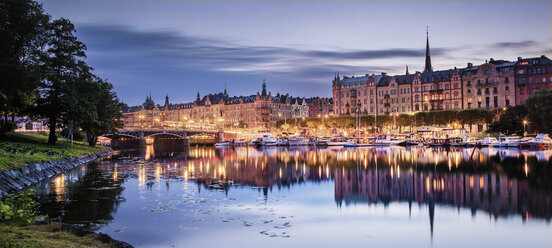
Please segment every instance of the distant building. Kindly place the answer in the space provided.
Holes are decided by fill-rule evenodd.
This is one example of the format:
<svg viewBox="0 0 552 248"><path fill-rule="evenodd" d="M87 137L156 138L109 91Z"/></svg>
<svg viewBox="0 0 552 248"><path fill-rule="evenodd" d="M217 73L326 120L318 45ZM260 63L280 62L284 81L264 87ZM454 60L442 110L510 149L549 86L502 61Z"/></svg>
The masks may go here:
<svg viewBox="0 0 552 248"><path fill-rule="evenodd" d="M222 93L210 94L203 97L198 93L195 101L190 103L178 104L171 104L167 95L164 106L155 105L151 97L147 97L145 103L139 106L131 107L123 111L123 122L125 128L146 128L165 127L210 128L215 129L221 126L260 129L268 129L274 127L277 120L308 117L309 108L305 98L294 98L288 95L290 94L282 95L278 93L274 96L269 92L266 91L266 84L263 82L261 94L258 91L256 95L231 97L227 94L226 90Z"/></svg>
<svg viewBox="0 0 552 248"><path fill-rule="evenodd" d="M516 104L523 104L527 98L532 96L536 92L543 89L552 89L552 60L551 60L543 55L541 57L531 58L524 58L518 57L518 60L515 64L515 83L516 87L515 92L516 100Z"/></svg>
<svg viewBox="0 0 552 248"><path fill-rule="evenodd" d="M404 75L387 75L384 71L380 74L367 74L363 76L345 76L341 77L337 73L332 82L332 93L334 101L334 114L339 115L353 115L358 112L365 114L399 114L423 111L482 108L493 109L522 104L526 98L532 96L536 91L551 88L552 74L552 60L543 55L540 57L523 59L519 57L517 62L490 59L483 64L475 66L470 62L466 68L456 68L445 70L433 70L430 54L429 37L426 35L426 50L424 71L410 74L407 67Z"/></svg>
<svg viewBox="0 0 552 248"><path fill-rule="evenodd" d="M320 117L329 116L333 115L333 100L332 98L328 98L312 97L314 98L310 98L306 99L306 100L308 107L308 117Z"/></svg>

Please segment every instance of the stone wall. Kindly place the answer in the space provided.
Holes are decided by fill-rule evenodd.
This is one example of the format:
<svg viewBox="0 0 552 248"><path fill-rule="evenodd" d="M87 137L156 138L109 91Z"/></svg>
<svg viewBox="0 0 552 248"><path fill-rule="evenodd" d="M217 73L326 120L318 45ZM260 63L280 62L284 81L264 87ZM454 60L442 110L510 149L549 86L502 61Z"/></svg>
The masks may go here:
<svg viewBox="0 0 552 248"><path fill-rule="evenodd" d="M107 149L95 153L74 157L32 164L16 169L8 171L0 170L0 199L9 193L15 192L32 185L40 181L65 172L82 165L85 165L94 161L110 155L114 150Z"/></svg>

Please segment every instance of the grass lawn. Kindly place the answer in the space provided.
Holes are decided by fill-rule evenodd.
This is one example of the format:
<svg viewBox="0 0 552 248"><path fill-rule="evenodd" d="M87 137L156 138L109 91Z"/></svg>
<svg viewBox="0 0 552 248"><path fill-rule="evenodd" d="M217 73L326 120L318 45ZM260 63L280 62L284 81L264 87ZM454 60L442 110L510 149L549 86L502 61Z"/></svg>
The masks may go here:
<svg viewBox="0 0 552 248"><path fill-rule="evenodd" d="M9 248L10 247L112 247L108 244L105 244L94 238L89 236L85 236L79 237L71 233L60 230L59 225L54 224L42 225L24 225L22 226L10 224L0 223L0 246Z"/></svg>
<svg viewBox="0 0 552 248"><path fill-rule="evenodd" d="M65 139L58 136L58 145L47 145L48 133L44 133L8 133L3 140L0 140L0 169L7 170L15 169L29 164L57 159L60 159L74 156L78 156L99 151L107 148L101 146L91 147L85 142L73 142L73 148L68 148Z"/></svg>

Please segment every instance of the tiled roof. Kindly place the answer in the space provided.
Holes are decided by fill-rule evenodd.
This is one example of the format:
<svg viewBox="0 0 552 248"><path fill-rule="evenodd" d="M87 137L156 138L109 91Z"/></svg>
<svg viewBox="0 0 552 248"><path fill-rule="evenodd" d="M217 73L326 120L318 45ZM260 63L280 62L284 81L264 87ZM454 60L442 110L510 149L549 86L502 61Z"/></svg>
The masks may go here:
<svg viewBox="0 0 552 248"><path fill-rule="evenodd" d="M445 81L449 81L453 73L453 69L448 69L450 70L444 70L429 72L421 72L419 76L422 82L423 83L440 82Z"/></svg>

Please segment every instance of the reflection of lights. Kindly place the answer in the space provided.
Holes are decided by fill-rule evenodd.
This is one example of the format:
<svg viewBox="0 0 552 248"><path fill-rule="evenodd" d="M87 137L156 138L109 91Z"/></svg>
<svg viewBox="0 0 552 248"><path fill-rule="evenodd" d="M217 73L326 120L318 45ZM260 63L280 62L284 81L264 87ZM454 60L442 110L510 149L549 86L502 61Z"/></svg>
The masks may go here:
<svg viewBox="0 0 552 248"><path fill-rule="evenodd" d="M526 161L524 165L525 176L528 177L528 165Z"/></svg>
<svg viewBox="0 0 552 248"><path fill-rule="evenodd" d="M155 177L156 181L160 181L161 175L161 166L158 164L156 164L155 173Z"/></svg>
<svg viewBox="0 0 552 248"><path fill-rule="evenodd" d="M115 163L114 168L113 176L113 180L116 181L118 178L118 172L117 163Z"/></svg>
<svg viewBox="0 0 552 248"><path fill-rule="evenodd" d="M481 185L479 185L481 190L482 189L484 188L484 177L482 176L480 176L480 180L479 184Z"/></svg>
<svg viewBox="0 0 552 248"><path fill-rule="evenodd" d="M473 190L474 185L474 181L473 176L470 176L469 179L470 188L472 188Z"/></svg>
<svg viewBox="0 0 552 248"><path fill-rule="evenodd" d="M146 178L146 172L144 166L140 165L139 168L138 173L139 171L138 176L139 186L143 186L145 184Z"/></svg>
<svg viewBox="0 0 552 248"><path fill-rule="evenodd" d="M429 193L430 191L430 181L429 177L426 177L426 192Z"/></svg>
<svg viewBox="0 0 552 248"><path fill-rule="evenodd" d="M55 193L55 200L56 202L60 202L65 200L65 192L66 188L65 187L65 175L64 174L57 176L53 181L53 185L52 185L54 193Z"/></svg>

